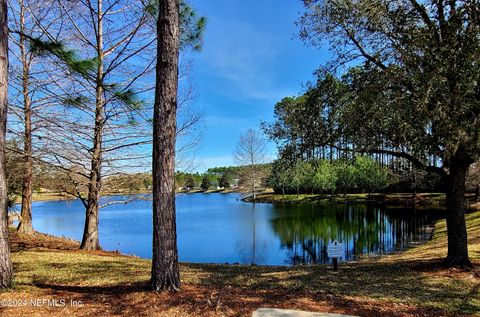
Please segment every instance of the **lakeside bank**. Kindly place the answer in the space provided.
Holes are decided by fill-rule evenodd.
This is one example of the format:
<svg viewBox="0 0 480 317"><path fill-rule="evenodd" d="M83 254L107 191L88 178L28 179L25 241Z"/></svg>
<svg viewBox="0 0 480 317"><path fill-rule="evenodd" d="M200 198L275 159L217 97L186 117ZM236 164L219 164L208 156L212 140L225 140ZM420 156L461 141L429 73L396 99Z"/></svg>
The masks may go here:
<svg viewBox="0 0 480 317"><path fill-rule="evenodd" d="M409 207L413 206L420 207L427 207L444 208L446 200L444 193L417 193L414 198L413 193L382 193L362 194L331 194L327 195L315 194L277 194L270 191L257 194L255 200L250 196L243 200L247 202L281 204L329 204L336 203L340 204L344 203L349 204L372 204L404 207ZM470 211L480 210L480 202L474 200L475 194L466 194L465 197L467 205L467 209Z"/></svg>
<svg viewBox="0 0 480 317"><path fill-rule="evenodd" d="M12 232L11 241L13 262L16 273L16 289L0 293L0 302L5 303L13 299L64 299L82 303L81 307L72 306L58 307L4 306L0 308L1 312L10 316L39 316L43 315L56 316L74 315L79 316L103 315L142 316L250 316L254 309L261 307L272 307L341 313L364 316L480 316L480 211L466 215L469 238L469 252L475 268L471 269L444 268L441 263L446 254L446 221L438 221L431 241L403 252L384 256L378 259L367 258L359 261L341 264L339 272L333 272L329 266L321 265L286 267L181 263L182 292L174 293L154 293L148 290L151 261L112 252L97 251L91 252L78 250L78 243L41 234L29 237Z"/></svg>
<svg viewBox="0 0 480 317"><path fill-rule="evenodd" d="M254 201L251 196L247 198L246 201L259 203L285 203L289 204L298 203L360 203L364 204L369 203L393 205L399 205L410 206L415 205L437 207L444 205L445 201L445 194L441 193L419 193L414 197L412 193L373 193L369 195L365 193L359 194L297 194L276 194L272 192L259 193Z"/></svg>

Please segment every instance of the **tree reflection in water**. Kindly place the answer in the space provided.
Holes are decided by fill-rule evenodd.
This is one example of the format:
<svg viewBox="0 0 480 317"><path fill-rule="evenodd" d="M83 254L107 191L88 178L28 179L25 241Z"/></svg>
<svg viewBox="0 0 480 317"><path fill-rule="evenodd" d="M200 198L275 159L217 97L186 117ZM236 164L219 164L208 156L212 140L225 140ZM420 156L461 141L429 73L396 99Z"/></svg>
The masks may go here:
<svg viewBox="0 0 480 317"><path fill-rule="evenodd" d="M344 243L345 253L343 261L354 260L363 255L380 255L397 250L401 250L413 244L426 241L430 236L430 229L434 222L441 217L442 213L438 210L420 211L413 209L388 209L384 207L360 205L300 205L296 206L279 206L275 210L271 223L274 232L278 235L282 247L287 249L287 257L286 264L304 264L329 263L330 259L327 256L327 244L332 238Z"/></svg>
<svg viewBox="0 0 480 317"><path fill-rule="evenodd" d="M267 259L267 255L268 243L265 239L265 228L258 228L258 225L264 224L265 220L256 211L256 205L254 202L249 209L244 211L239 221L243 222L242 227L246 229L243 237L236 243L236 248L239 255L241 264L263 264ZM256 237L258 233L260 233L260 237ZM258 216L261 219L257 219Z"/></svg>

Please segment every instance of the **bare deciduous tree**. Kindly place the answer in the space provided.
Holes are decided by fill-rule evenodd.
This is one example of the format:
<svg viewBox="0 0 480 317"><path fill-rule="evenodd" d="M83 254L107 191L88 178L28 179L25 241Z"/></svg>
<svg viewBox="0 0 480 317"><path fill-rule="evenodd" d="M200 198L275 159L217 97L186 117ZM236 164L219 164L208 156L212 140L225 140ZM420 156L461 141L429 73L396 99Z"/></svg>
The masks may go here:
<svg viewBox="0 0 480 317"><path fill-rule="evenodd" d="M146 146L152 142L151 102L148 97L153 90L153 78L156 57L155 52L156 38L151 11L145 7L145 3L131 0L100 0L95 3L89 2L68 3L61 1L56 1L67 23L61 28L65 38L72 38L77 42L76 49L81 48L80 59L84 61L95 61L95 70L86 72L70 85L71 94L64 100L71 106L65 120L55 128L56 136L52 142L55 146L50 155L57 165L72 172L72 181L76 188L74 194L83 201L86 211L86 219L81 248L89 250L100 249L98 235L98 218L103 178L124 173L128 171L143 170L150 162L150 149ZM195 112L188 112L188 102L192 98L190 89L186 89L180 99L185 116L180 117L180 125L177 132L183 135L187 134L198 121L199 117ZM181 74L188 77L188 67L186 72ZM86 196L82 189L87 187ZM108 202L104 205L110 205L115 202ZM192 22L190 14L188 22Z"/></svg>
<svg viewBox="0 0 480 317"><path fill-rule="evenodd" d="M98 218L103 178L125 170L146 167L148 160L148 151L144 145L151 142L149 109L144 100L152 85L148 76L154 69L154 40L149 23L150 14L146 11L142 2L124 0L120 1L100 0L95 2L73 2L55 1L55 6L62 18L62 23L56 24L56 30L49 32L48 40L55 34L74 43L74 48L78 55L75 67L66 67L64 70L69 82L55 86L62 92L61 103L57 108L57 120L49 122L49 132L41 137L48 142L49 153L44 157L44 161L54 164L67 175L74 186L73 194L83 202L86 212L85 226L81 245L82 249L95 250L100 248L98 233Z"/></svg>
<svg viewBox="0 0 480 317"><path fill-rule="evenodd" d="M253 199L256 199L256 195L259 187L261 187L261 181L264 175L264 170L261 164L265 163L266 149L266 142L259 133L249 129L244 136L242 135L234 153L234 159L236 163L242 167L240 175L241 177L240 182L246 193L251 193Z"/></svg>
<svg viewBox="0 0 480 317"><path fill-rule="evenodd" d="M9 117L8 132L15 141L20 141L23 145L21 151L17 153L22 155L23 165L23 179L21 201L21 214L18 231L25 234L30 234L34 232L32 225L32 193L34 152L39 152L39 148L34 148L33 138L35 134L41 134L40 130L44 129L45 124L48 113L45 108L57 100L51 96L51 92L48 88L53 82L53 74L57 71L57 67L32 50L30 39L35 38L40 38L51 25L59 20L58 15L52 13L50 7L46 8L44 3L26 0L9 0L8 4L11 12L9 24L12 31L9 38L11 44L9 48L10 52L9 69L12 80L8 83L12 93L9 94ZM16 148L11 150L17 151L20 149Z"/></svg>

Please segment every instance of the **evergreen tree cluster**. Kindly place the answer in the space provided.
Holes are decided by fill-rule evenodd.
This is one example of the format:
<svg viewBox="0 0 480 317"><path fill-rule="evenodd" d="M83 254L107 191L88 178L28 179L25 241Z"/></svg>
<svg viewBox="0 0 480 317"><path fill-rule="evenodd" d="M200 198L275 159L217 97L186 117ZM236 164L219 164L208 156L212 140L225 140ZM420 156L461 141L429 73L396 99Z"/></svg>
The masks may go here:
<svg viewBox="0 0 480 317"><path fill-rule="evenodd" d="M368 156L359 156L352 160L336 160L332 161L321 159L310 161L299 161L292 165L285 164L283 160L278 160L273 164L271 173L268 180L268 185L274 189L276 193L288 194L286 193L330 194L363 193L371 193L385 188L392 182L391 172L388 168L382 167Z"/></svg>

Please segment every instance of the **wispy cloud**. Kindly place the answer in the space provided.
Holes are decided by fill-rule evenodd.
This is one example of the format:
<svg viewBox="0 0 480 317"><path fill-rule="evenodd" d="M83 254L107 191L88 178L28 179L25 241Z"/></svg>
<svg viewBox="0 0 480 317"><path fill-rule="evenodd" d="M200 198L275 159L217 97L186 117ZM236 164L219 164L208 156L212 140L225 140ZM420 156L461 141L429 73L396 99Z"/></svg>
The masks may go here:
<svg viewBox="0 0 480 317"><path fill-rule="evenodd" d="M278 86L276 82L280 60L281 41L274 34L258 32L253 26L245 22L236 20L221 20L214 19L209 22L211 31L205 35L211 37L209 41L214 43L203 52L200 58L204 60L208 66L200 70L227 82L222 84L223 91L220 92L230 97L236 95L240 99L245 100L245 98L271 103L278 101L282 96L291 95L291 91Z"/></svg>

